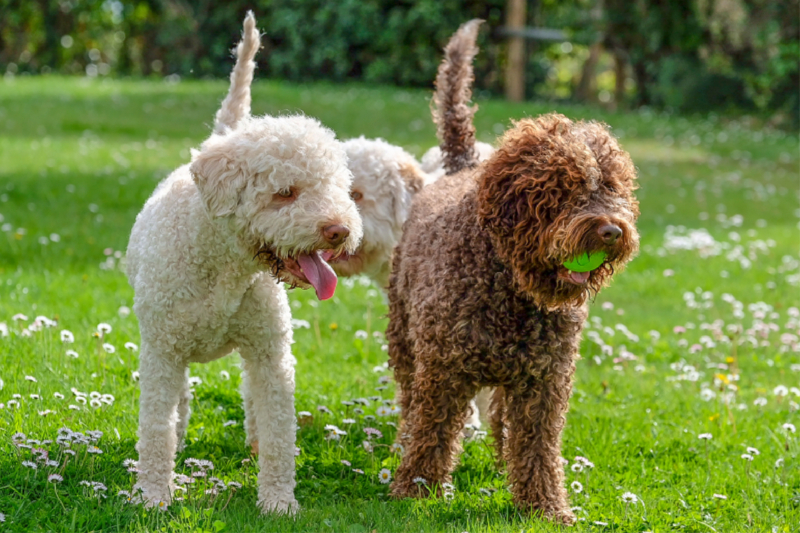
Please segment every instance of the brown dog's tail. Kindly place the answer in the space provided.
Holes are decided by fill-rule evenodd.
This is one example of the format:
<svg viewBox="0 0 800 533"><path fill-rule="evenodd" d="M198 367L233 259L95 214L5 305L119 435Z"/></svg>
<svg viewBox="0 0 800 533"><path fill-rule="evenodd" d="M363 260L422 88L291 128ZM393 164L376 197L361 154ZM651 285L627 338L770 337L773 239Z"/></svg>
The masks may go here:
<svg viewBox="0 0 800 533"><path fill-rule="evenodd" d="M260 46L260 34L256 27L256 22L252 11L248 11L244 21L242 39L235 48L236 61L230 77L231 82L229 91L215 117L214 133L222 134L229 129L235 129L241 119L250 114L251 96L251 87L255 66L254 58Z"/></svg>
<svg viewBox="0 0 800 533"><path fill-rule="evenodd" d="M478 51L476 43L479 27L483 20L473 19L460 27L450 40L445 48L445 56L438 70L435 84L436 88L431 104L433 119L437 129L444 166L447 174L453 174L463 169L476 166L478 159L475 153L475 129L472 118L478 106L469 106L472 94L471 88L474 78L472 62Z"/></svg>

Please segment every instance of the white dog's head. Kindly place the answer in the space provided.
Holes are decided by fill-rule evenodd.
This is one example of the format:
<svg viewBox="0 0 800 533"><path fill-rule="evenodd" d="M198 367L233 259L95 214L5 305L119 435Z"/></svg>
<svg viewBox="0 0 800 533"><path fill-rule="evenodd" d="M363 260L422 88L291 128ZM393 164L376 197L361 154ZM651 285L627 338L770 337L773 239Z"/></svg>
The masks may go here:
<svg viewBox="0 0 800 533"><path fill-rule="evenodd" d="M349 195L352 177L343 148L332 132L313 119L302 116L265 117L244 117L236 128L221 135L211 135L194 154L190 170L211 217L228 217L242 249L277 277L293 285L304 287L313 286L321 300L333 295L337 279L335 273L323 259L356 251L362 235L362 224L355 204Z"/></svg>
<svg viewBox="0 0 800 533"><path fill-rule="evenodd" d="M392 145L380 139L373 140L362 137L343 142L348 159L349 167L353 174L351 196L356 203L363 222L363 239L357 251L339 256L330 260L334 269L339 275L348 276L364 273L383 285L387 284L392 250L400 238L403 224L407 218L413 196L421 189L426 179L415 158L400 147Z"/></svg>

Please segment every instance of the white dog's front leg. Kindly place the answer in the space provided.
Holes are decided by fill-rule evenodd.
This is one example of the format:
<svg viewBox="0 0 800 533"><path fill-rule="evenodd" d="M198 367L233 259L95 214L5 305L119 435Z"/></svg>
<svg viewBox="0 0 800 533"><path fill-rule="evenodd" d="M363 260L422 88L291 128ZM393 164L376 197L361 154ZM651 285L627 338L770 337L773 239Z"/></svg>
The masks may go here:
<svg viewBox="0 0 800 533"><path fill-rule="evenodd" d="M258 455L258 437L256 415L253 405L253 399L249 391L248 385L249 380L245 368L242 369L241 392L245 417L245 423L246 439L245 444L251 448L251 454Z"/></svg>
<svg viewBox="0 0 800 533"><path fill-rule="evenodd" d="M185 446L184 441L191 413L190 403L193 397L189 382L189 370L187 366L184 373L184 378L179 397L179 401L177 409L178 418L176 427L177 449L179 451L183 450Z"/></svg>
<svg viewBox="0 0 800 533"><path fill-rule="evenodd" d="M283 355L250 357L243 352L243 360L245 385L255 418L257 434L260 473L258 477L259 491L258 503L263 512L296 513L298 506L294 496L295 480L295 459L296 421L294 407L294 375L293 360L290 354Z"/></svg>
<svg viewBox="0 0 800 533"><path fill-rule="evenodd" d="M174 489L172 478L177 441L177 408L185 377L185 365L176 364L174 360L164 360L161 355L152 353L148 346L143 345L141 353L140 378L139 440L137 447L139 458L138 468L139 472L137 487L143 490L143 495L149 505L169 505Z"/></svg>

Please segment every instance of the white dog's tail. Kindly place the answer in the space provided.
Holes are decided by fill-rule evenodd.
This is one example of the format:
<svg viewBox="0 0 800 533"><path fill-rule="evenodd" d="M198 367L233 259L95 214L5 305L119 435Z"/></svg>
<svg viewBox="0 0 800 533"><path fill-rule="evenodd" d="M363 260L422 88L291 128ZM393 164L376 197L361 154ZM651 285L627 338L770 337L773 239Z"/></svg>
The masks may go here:
<svg viewBox="0 0 800 533"><path fill-rule="evenodd" d="M474 19L462 25L452 37L445 48L445 56L438 70L436 81L436 89L431 104L433 119L436 124L444 166L447 174L453 174L463 169L476 166L478 160L475 150L475 129L472 118L478 106L469 106L472 94L471 88L474 78L472 62L478 51L476 41L479 27L483 20Z"/></svg>
<svg viewBox="0 0 800 533"><path fill-rule="evenodd" d="M250 114L251 96L251 86L256 65L253 60L260 46L260 34L256 27L255 17L252 11L248 11L244 21L242 39L235 48L236 60L230 78L231 83L228 93L215 117L214 133L221 134L230 129L235 129L241 119Z"/></svg>

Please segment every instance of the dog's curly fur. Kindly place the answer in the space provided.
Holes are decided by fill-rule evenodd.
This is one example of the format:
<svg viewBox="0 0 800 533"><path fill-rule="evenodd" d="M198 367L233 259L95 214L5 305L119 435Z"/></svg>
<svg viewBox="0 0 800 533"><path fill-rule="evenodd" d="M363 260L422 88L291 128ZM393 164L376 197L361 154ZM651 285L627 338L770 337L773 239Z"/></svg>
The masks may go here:
<svg viewBox="0 0 800 533"><path fill-rule="evenodd" d="M313 119L302 116L249 117L249 91L237 90L252 77L252 59L260 40L252 13L248 13L229 92L218 115L215 131L193 155L192 162L177 169L159 185L135 221L128 248L128 278L135 292L134 307L141 331L138 486L149 505L169 503L175 490L173 475L175 455L187 428L191 395L188 380L189 363L208 362L238 350L242 359L242 390L245 398L248 441L259 440L258 506L265 512L295 512L295 462L294 366L290 307L281 279L304 287L324 277L328 290L334 275L322 261L323 253L354 251L361 237L361 221L349 192L352 176L346 165L346 154L332 132ZM300 264L313 266L320 277L307 276Z"/></svg>
<svg viewBox="0 0 800 533"><path fill-rule="evenodd" d="M391 144L381 139L368 139L363 137L345 140L343 145L348 157L348 166L353 174L351 196L358 207L363 224L363 237L359 248L352 254L343 254L331 261L331 265L339 276L367 275L382 288L387 288L392 251L399 239L414 197L430 179L421 169L416 159L402 148Z"/></svg>
<svg viewBox="0 0 800 533"><path fill-rule="evenodd" d="M586 299L610 281L611 274L622 269L638 250L637 220L639 207L634 195L636 175L632 162L603 125L573 121L555 114L519 121L500 140L498 149L487 161L474 168L476 161L462 160L448 174L418 194L395 253L389 287L389 356L400 390L403 421L399 434L406 450L391 489L395 497L422 496L449 480L459 446L458 436L466 418L470 400L481 387L495 387L491 420L498 451L506 461L514 499L518 507L566 524L574 522L567 498L559 449L582 329L587 313ZM581 252L607 251L608 260L583 283L576 282L561 264ZM466 146L454 147L443 139L442 152L458 154L472 153L471 115L453 113L448 130ZM441 72L470 79L472 66L448 48ZM474 46L475 20L462 27L450 43L457 47ZM610 222L623 232L614 244L604 241L597 230ZM420 487L412 480L422 476L429 488Z"/></svg>

